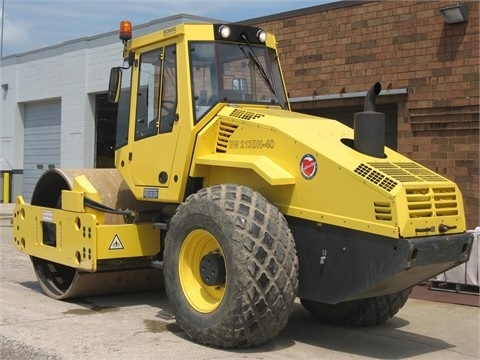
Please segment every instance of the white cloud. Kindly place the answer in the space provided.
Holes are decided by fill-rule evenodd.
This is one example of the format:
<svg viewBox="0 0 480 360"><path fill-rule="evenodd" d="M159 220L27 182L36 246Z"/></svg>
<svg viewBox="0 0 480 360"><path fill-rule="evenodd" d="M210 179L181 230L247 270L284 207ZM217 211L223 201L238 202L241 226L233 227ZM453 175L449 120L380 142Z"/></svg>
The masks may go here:
<svg viewBox="0 0 480 360"><path fill-rule="evenodd" d="M21 19L17 20L11 19L9 15L5 11L5 15L2 17L3 21L1 25L2 37L3 41L2 46L2 53L6 53L4 50L9 48L14 49L21 49L33 47L35 43L31 35L31 24ZM1 8L0 10L0 18L2 15Z"/></svg>
<svg viewBox="0 0 480 360"><path fill-rule="evenodd" d="M24 21L21 20L17 22L10 21L6 16L4 20L3 31L3 36L4 44L8 45L12 44L33 43L32 39L30 35L31 26Z"/></svg>

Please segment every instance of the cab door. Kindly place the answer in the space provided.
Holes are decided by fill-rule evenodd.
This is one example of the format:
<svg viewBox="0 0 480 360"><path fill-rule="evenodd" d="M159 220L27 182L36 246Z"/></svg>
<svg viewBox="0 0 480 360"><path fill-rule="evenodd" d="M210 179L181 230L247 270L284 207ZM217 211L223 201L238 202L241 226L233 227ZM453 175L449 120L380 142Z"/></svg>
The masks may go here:
<svg viewBox="0 0 480 360"><path fill-rule="evenodd" d="M177 76L175 44L142 53L139 59L138 89L137 94L134 136L134 140L131 145L130 166L130 175L135 185L150 187L169 187L175 150L179 136L180 126L176 126L178 118L177 109Z"/></svg>

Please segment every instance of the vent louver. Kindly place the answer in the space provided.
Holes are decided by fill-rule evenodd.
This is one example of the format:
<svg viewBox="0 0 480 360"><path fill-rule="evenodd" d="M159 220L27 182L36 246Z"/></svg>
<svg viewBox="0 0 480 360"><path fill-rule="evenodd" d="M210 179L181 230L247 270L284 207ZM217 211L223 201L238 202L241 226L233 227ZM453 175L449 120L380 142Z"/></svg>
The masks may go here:
<svg viewBox="0 0 480 360"><path fill-rule="evenodd" d="M375 217L377 220L386 221L391 221L392 219L392 213L391 204L388 202L374 202L374 207Z"/></svg>
<svg viewBox="0 0 480 360"><path fill-rule="evenodd" d="M216 147L216 152L222 153L226 152L228 148L228 144L230 136L233 134L238 127L238 125L233 124L223 120L219 122L218 129L218 133Z"/></svg>

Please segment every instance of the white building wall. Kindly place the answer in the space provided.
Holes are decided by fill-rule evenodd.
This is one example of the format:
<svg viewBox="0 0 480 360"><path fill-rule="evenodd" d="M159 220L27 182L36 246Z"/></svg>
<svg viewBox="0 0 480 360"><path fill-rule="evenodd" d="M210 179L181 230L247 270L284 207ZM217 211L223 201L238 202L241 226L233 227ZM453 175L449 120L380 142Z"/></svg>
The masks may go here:
<svg viewBox="0 0 480 360"><path fill-rule="evenodd" d="M2 90L2 100L0 104L0 157L5 158L12 168L19 168L18 166L23 164L23 125L21 121L21 116L22 106L18 106L15 100L19 91L17 82L19 67L15 65L8 68L0 68L0 84L8 84L8 90Z"/></svg>
<svg viewBox="0 0 480 360"><path fill-rule="evenodd" d="M88 56L88 49L82 49L69 52L62 56L62 98L61 151L61 167L68 168L76 168L93 167L93 158L92 139L94 135L94 112L87 110L90 106L86 92Z"/></svg>

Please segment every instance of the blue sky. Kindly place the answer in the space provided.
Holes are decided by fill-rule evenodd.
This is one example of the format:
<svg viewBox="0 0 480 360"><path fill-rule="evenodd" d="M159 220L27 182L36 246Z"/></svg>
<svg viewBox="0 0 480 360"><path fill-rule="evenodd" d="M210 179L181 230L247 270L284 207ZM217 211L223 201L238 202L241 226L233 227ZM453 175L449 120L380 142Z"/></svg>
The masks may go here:
<svg viewBox="0 0 480 360"><path fill-rule="evenodd" d="M146 23L150 21L181 13L229 21L239 21L332 2L337 0L185 0L10 0L0 0L0 4L4 7L3 26L3 56L24 52L52 45L79 38L117 30L120 20L127 19L131 21L133 25Z"/></svg>

